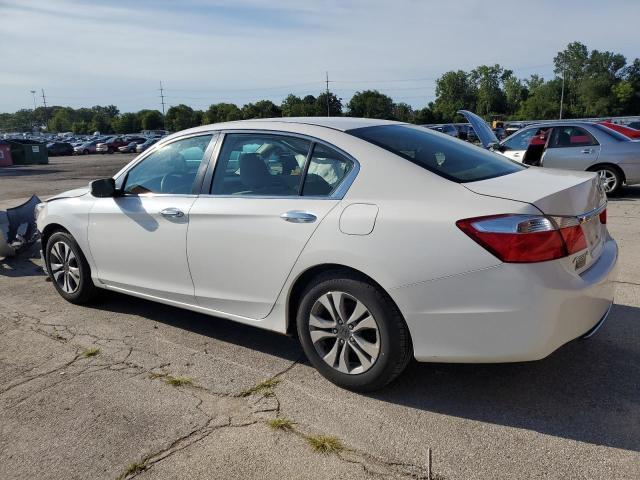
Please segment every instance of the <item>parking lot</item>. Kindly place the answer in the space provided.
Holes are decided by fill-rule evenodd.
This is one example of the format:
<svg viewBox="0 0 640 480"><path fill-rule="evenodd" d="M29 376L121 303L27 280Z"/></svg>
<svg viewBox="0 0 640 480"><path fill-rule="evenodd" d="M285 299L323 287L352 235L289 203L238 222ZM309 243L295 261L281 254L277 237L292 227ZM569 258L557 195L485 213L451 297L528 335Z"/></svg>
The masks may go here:
<svg viewBox="0 0 640 480"><path fill-rule="evenodd" d="M428 451L432 450L433 478L456 479L527 478L616 479L639 478L640 451L640 187L632 187L608 204L608 226L621 247L615 304L607 322L593 338L571 342L541 362L499 365L412 364L396 383L375 394L363 395L342 390L322 378L305 360L296 339L114 293L106 293L98 304L82 308L65 302L45 279L37 247L0 264L0 478L223 478L427 478ZM116 172L134 156L116 154L52 158L49 165L0 168L0 210L16 204L34 194L44 198ZM341 443L329 454L314 450L308 439L333 436ZM267 423L277 417L293 421L292 429L275 430Z"/></svg>

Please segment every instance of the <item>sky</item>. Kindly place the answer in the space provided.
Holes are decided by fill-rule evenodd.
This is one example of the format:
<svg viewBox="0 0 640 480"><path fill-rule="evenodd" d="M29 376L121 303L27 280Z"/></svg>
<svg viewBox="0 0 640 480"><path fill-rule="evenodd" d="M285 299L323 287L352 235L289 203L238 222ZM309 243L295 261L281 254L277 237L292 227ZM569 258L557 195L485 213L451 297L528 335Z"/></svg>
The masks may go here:
<svg viewBox="0 0 640 480"><path fill-rule="evenodd" d="M33 107L32 89L37 92L36 103L41 107L44 88L48 105L66 105L74 107L114 104L123 112L149 108L161 109L159 87L162 80L167 107L183 103L202 110L214 102L232 102L240 105L266 98L278 103L290 92L300 96L321 93L325 87L325 76L328 71L330 89L346 102L358 90L375 89L420 109L435 98L435 79L447 70L470 70L481 64L502 64L524 79L535 72L547 78L553 77L553 57L571 41L581 41L591 49L608 50L624 54L630 60L640 55L640 36L637 32L640 7L638 0L490 0L266 0L109 0L0 0L0 113Z"/></svg>

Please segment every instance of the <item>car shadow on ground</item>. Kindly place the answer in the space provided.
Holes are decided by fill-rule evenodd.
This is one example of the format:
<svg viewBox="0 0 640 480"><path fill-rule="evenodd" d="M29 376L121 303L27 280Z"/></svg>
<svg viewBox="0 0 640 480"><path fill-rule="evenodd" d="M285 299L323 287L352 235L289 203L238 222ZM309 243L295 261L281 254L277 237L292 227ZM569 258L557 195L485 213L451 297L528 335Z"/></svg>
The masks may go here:
<svg viewBox="0 0 640 480"><path fill-rule="evenodd" d="M535 431L543 434L640 452L640 433L638 426L640 407L640 325L640 308L615 305L607 322L596 335L589 339L570 342L547 358L536 362L509 364L419 364L413 361L398 381L369 397L407 407L467 419ZM102 302L94 307L114 312L131 314L292 361L300 358L301 350L297 339L228 321L107 291Z"/></svg>
<svg viewBox="0 0 640 480"><path fill-rule="evenodd" d="M631 186L623 188L619 195L612 197L608 197L608 201L614 202L621 201L635 201L640 200L640 185Z"/></svg>
<svg viewBox="0 0 640 480"><path fill-rule="evenodd" d="M634 451L640 450L640 308L627 306L615 305L609 318L602 328L590 339L579 339L569 343L545 359L534 362L510 364L412 364L403 375L392 387L373 395L374 398L414 408L467 419L536 431L543 434Z"/></svg>
<svg viewBox="0 0 640 480"><path fill-rule="evenodd" d="M40 243L39 241L27 246L14 257L0 258L0 276L10 277L15 278L20 277L45 276L44 268L35 261L39 261L41 257L39 247Z"/></svg>
<svg viewBox="0 0 640 480"><path fill-rule="evenodd" d="M300 358L302 351L297 339L270 331L242 324L218 317L214 317L110 291L103 291L99 302L88 307L112 312L135 315L221 341L231 343L287 360L294 361Z"/></svg>

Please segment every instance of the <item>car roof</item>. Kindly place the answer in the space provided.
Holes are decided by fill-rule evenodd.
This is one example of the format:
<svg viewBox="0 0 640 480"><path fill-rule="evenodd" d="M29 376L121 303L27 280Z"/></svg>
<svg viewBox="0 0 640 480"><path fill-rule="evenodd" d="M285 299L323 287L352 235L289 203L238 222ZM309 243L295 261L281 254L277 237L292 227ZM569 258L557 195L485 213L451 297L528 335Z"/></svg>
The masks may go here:
<svg viewBox="0 0 640 480"><path fill-rule="evenodd" d="M595 122L582 121L562 120L557 120L549 122L544 122L529 124L521 128L523 129L531 127L543 127L564 126L570 125L589 126L593 126Z"/></svg>
<svg viewBox="0 0 640 480"><path fill-rule="evenodd" d="M173 138L179 134L181 135L216 130L241 129L251 129L262 128L276 130L286 124L310 125L311 126L323 127L344 132L348 130L366 127L388 125L405 124L401 122L385 120L363 118L345 117L284 117L280 118L272 118L243 120L219 123L196 127L173 134L162 140Z"/></svg>

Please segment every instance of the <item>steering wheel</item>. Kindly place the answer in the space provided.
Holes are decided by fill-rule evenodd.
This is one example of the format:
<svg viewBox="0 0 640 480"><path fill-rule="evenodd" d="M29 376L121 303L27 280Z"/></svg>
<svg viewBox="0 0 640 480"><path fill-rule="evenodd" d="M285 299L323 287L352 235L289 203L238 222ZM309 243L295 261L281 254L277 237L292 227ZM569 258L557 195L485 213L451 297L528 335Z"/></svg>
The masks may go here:
<svg viewBox="0 0 640 480"><path fill-rule="evenodd" d="M162 177L160 184L160 191L163 193L173 193L172 189L179 185L182 180L183 180L183 176L179 174L173 173L168 173ZM178 180L173 182L173 179Z"/></svg>

